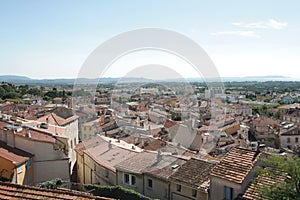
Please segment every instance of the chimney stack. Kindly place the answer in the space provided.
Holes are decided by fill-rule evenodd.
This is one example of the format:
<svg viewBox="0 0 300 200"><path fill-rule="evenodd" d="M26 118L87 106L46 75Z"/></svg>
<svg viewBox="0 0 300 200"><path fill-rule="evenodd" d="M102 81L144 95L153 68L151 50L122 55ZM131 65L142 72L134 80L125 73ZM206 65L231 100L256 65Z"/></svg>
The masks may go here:
<svg viewBox="0 0 300 200"><path fill-rule="evenodd" d="M26 128L26 130L25 137L30 138L31 138L31 136L29 128Z"/></svg>
<svg viewBox="0 0 300 200"><path fill-rule="evenodd" d="M162 159L161 151L158 151L157 156L157 162L160 162Z"/></svg>
<svg viewBox="0 0 300 200"><path fill-rule="evenodd" d="M108 148L111 149L112 149L112 141L110 139L108 143Z"/></svg>

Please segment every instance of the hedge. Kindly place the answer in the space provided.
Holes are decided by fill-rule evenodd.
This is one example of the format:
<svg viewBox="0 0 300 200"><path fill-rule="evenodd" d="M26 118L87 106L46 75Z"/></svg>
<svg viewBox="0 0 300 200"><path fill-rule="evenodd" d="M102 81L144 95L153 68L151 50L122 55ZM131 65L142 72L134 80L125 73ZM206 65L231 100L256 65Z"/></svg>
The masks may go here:
<svg viewBox="0 0 300 200"><path fill-rule="evenodd" d="M133 190L124 188L125 187L117 186L109 186L91 185L84 185L85 190L90 193L96 196L100 196L105 197L118 199L125 200L152 200L149 198L144 196L137 192Z"/></svg>

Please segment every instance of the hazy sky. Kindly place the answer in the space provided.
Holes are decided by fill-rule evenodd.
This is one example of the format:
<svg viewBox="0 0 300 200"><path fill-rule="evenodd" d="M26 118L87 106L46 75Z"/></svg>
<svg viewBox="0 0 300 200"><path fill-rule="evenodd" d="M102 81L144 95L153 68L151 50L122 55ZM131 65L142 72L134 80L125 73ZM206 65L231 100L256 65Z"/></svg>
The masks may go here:
<svg viewBox="0 0 300 200"><path fill-rule="evenodd" d="M300 1L251 0L247 1L198 1L155 0L147 1L112 1L73 1L62 0L38 1L0 0L0 74L24 75L33 78L65 78L76 77L82 64L91 52L104 41L118 34L135 29L149 27L161 28L173 30L188 36L202 46L214 62L221 75L225 77L263 75L281 75L300 78ZM132 66L138 66L152 64L165 65L181 73L185 76L194 77L195 75L191 70L187 70L190 66L182 61L177 61L174 57L163 54L148 52L137 52L118 60L104 76L116 77L128 74Z"/></svg>

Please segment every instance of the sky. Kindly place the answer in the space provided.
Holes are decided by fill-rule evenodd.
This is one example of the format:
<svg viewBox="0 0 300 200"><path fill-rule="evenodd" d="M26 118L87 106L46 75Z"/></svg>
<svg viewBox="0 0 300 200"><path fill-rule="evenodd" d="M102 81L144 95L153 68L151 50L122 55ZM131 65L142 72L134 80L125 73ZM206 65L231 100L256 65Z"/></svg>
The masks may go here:
<svg viewBox="0 0 300 200"><path fill-rule="evenodd" d="M158 0L144 1L134 0L86 1L66 0L36 1L0 0L0 75L20 75L32 78L76 78L84 62L94 49L107 40L121 33L142 28L158 28L172 30L182 34L197 42L207 53L214 63L221 77L233 77L279 75L296 78L300 78L300 13L299 15L300 1L294 0L287 1L261 0L237 1L230 0L226 1L178 0ZM161 65L171 68L185 77L198 77L188 63L173 55L167 55L163 52L143 51L127 55L114 62L111 66L102 76L109 77L119 77L128 74L136 67L152 64L156 66Z"/></svg>

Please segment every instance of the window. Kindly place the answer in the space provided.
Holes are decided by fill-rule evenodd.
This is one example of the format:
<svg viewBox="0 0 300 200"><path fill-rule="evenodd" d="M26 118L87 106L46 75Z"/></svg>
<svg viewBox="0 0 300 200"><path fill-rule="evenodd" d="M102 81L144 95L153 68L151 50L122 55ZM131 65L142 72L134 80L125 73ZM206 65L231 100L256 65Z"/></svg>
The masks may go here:
<svg viewBox="0 0 300 200"><path fill-rule="evenodd" d="M177 184L176 189L178 192L181 192L181 185Z"/></svg>
<svg viewBox="0 0 300 200"><path fill-rule="evenodd" d="M131 185L136 185L136 177L135 176L131 176Z"/></svg>
<svg viewBox="0 0 300 200"><path fill-rule="evenodd" d="M129 184L129 174L124 174L124 183Z"/></svg>
<svg viewBox="0 0 300 200"><path fill-rule="evenodd" d="M19 173L23 172L22 165L21 165L17 167L17 173Z"/></svg>
<svg viewBox="0 0 300 200"><path fill-rule="evenodd" d="M224 188L225 192L225 200L233 200L234 198L234 189L230 187L225 186Z"/></svg>
<svg viewBox="0 0 300 200"><path fill-rule="evenodd" d="M197 197L197 190L193 189L192 190L192 195L193 197Z"/></svg>
<svg viewBox="0 0 300 200"><path fill-rule="evenodd" d="M299 142L299 138L297 138L299 137L295 138L295 143L298 143Z"/></svg>
<svg viewBox="0 0 300 200"><path fill-rule="evenodd" d="M136 177L133 175L128 174L124 174L124 183L129 185L134 186L136 185Z"/></svg>
<svg viewBox="0 0 300 200"><path fill-rule="evenodd" d="M287 139L287 143L290 143L290 138L288 137Z"/></svg>
<svg viewBox="0 0 300 200"><path fill-rule="evenodd" d="M105 170L105 177L108 178L109 176L109 171L107 170Z"/></svg>
<svg viewBox="0 0 300 200"><path fill-rule="evenodd" d="M148 187L151 188L153 187L153 183L152 179L148 179Z"/></svg>

